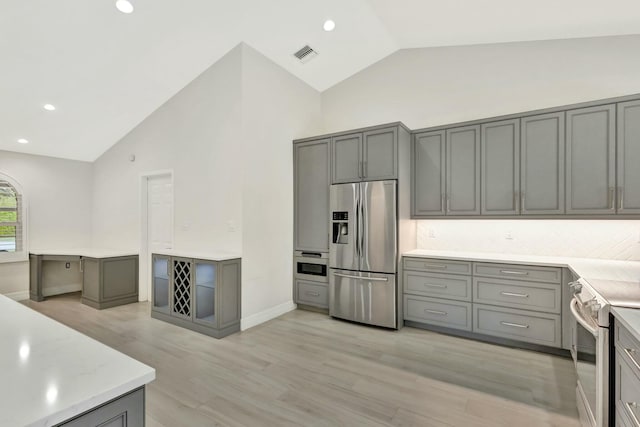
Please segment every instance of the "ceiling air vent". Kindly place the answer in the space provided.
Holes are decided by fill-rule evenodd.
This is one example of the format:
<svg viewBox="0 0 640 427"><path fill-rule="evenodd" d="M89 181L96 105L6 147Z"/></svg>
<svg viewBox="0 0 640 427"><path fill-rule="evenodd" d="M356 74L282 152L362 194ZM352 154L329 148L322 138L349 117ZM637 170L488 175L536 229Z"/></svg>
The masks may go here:
<svg viewBox="0 0 640 427"><path fill-rule="evenodd" d="M314 49L307 45L301 48L301 49L294 53L294 56L299 59L302 63L306 63L319 54Z"/></svg>

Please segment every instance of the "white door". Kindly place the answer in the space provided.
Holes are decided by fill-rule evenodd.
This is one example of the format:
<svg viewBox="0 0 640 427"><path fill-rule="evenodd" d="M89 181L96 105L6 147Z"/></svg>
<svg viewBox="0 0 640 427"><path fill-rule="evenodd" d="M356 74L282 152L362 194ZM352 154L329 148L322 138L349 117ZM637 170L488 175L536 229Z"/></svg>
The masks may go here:
<svg viewBox="0 0 640 427"><path fill-rule="evenodd" d="M149 300L151 293L151 267L150 258L152 253L173 248L173 190L172 177L169 173L164 175L146 177L145 193L146 197L146 213L143 217L143 236L147 236L141 244L140 265L140 300Z"/></svg>

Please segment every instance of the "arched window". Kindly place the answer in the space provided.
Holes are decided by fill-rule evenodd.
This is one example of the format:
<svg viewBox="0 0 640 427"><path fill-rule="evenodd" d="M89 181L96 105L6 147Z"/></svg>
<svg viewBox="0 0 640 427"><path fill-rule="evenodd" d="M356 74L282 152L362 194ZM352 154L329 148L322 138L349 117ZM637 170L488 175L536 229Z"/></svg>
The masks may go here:
<svg viewBox="0 0 640 427"><path fill-rule="evenodd" d="M14 258L19 254L24 255L25 251L26 233L24 222L23 196L16 182L6 175L0 174L0 261Z"/></svg>

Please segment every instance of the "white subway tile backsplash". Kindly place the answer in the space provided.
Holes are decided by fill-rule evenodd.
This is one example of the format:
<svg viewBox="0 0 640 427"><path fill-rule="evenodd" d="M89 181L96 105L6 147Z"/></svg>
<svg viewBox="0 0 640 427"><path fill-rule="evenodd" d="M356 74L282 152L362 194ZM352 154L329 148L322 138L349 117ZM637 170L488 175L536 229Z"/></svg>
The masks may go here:
<svg viewBox="0 0 640 427"><path fill-rule="evenodd" d="M538 255L566 256L592 258L600 258L626 260L640 260L640 221L636 220L419 220L417 224L417 249L473 251Z"/></svg>

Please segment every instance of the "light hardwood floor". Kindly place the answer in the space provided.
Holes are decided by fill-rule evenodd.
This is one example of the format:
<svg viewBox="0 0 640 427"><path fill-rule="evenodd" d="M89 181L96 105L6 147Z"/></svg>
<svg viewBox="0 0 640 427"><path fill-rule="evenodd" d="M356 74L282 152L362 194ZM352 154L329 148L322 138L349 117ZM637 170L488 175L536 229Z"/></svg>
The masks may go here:
<svg viewBox="0 0 640 427"><path fill-rule="evenodd" d="M148 303L139 303L98 311L81 304L76 294L50 298L42 303L24 302L30 307L155 368L158 378L147 387L147 425L151 427L204 426L280 426L291 425L314 426L579 426L575 402L575 375L570 359L472 341L411 328L395 332L338 321L321 314L298 310L246 331L218 340L150 318Z"/></svg>

